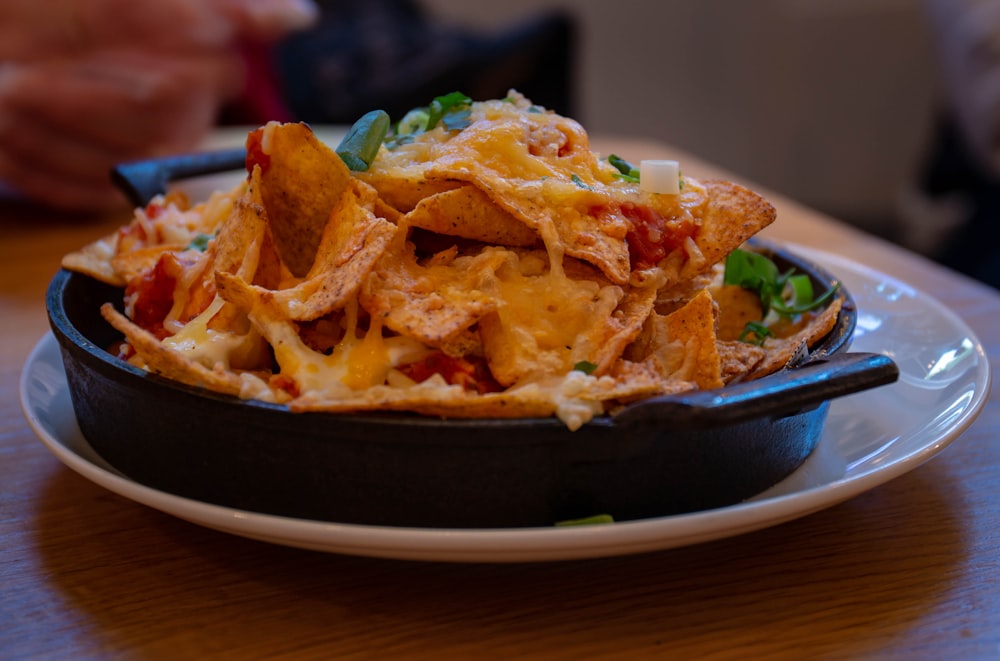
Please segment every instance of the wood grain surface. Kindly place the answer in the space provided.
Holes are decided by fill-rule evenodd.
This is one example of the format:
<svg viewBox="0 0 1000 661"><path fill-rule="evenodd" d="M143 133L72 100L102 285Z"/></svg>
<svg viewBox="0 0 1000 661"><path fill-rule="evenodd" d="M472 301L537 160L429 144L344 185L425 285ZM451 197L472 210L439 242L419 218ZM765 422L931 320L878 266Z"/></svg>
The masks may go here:
<svg viewBox="0 0 1000 661"><path fill-rule="evenodd" d="M381 560L305 551L253 541L193 525L108 492L66 468L35 438L20 410L18 379L27 354L47 330L43 294L63 254L115 228L122 218L57 218L8 204L0 212L0 659L98 658L164 659L353 658L649 659L811 658L994 659L1000 657L1000 408L994 396L971 427L941 455L905 475L842 504L786 524L716 542L630 557L536 564L455 564ZM779 210L779 222L767 234L848 256L896 276L942 300L973 328L986 345L994 369L1000 352L1000 293L769 193ZM611 136L594 144L632 159L678 156L670 147ZM709 165L683 155L685 171L700 176L720 173Z"/></svg>

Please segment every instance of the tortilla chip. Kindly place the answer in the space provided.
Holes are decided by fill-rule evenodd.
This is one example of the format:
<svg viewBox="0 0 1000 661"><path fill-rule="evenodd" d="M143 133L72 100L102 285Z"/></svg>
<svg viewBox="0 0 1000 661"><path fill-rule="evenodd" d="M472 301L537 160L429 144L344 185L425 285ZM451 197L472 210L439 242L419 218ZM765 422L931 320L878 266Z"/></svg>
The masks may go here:
<svg viewBox="0 0 1000 661"><path fill-rule="evenodd" d="M717 344L717 348L720 358L721 374L723 382L727 384L743 381L766 356L766 351L761 347L741 341L726 341L720 340Z"/></svg>
<svg viewBox="0 0 1000 661"><path fill-rule="evenodd" d="M115 278L120 278L123 286L156 265L161 256L166 252L174 252L184 247L156 245L136 249L110 258L110 266L115 274Z"/></svg>
<svg viewBox="0 0 1000 661"><path fill-rule="evenodd" d="M608 406L631 399L661 393L662 387L659 375L642 365L628 365L617 371L616 377L594 378L579 372L560 386L561 394L557 402L545 388L545 384L533 383L496 393L475 394L455 385L448 385L438 374L424 382L405 387L376 386L349 398L334 400L308 393L289 402L292 411L316 411L339 412L383 410L408 411L445 418L514 418L558 416L571 430L577 429L594 416L603 413Z"/></svg>
<svg viewBox="0 0 1000 661"><path fill-rule="evenodd" d="M236 199L231 210L210 247L215 254L214 268L229 273L241 272L241 277L252 278L257 270L260 249L263 245L265 234L269 231L267 215L260 193L260 169L256 167L249 177L250 185L245 194Z"/></svg>
<svg viewBox="0 0 1000 661"><path fill-rule="evenodd" d="M374 192L364 184L352 182L330 215L317 252L317 257L305 278L294 286L277 290L256 286L261 296L266 296L283 314L285 318L297 321L314 320L342 307L356 294L377 261L385 251L398 229L396 225L376 217L372 211ZM219 281L221 294L226 297L233 280L222 277Z"/></svg>
<svg viewBox="0 0 1000 661"><path fill-rule="evenodd" d="M777 212L772 205L759 195L738 184L719 180L708 180L701 182L706 192L706 203L701 213L699 230L692 239L693 245L687 248L687 259L667 269L667 285L690 279L707 272L735 249L775 220Z"/></svg>
<svg viewBox="0 0 1000 661"><path fill-rule="evenodd" d="M722 285L710 289L711 293L719 308L719 319L717 333L720 340L727 341L738 340L743 333L747 323L759 321L763 318L763 310L759 295L755 292L736 285Z"/></svg>
<svg viewBox="0 0 1000 661"><path fill-rule="evenodd" d="M723 386L721 362L716 343L716 312L714 302L707 291L702 291L688 302L685 306L668 315L650 314L642 335L628 354L633 361L652 360L664 379L692 382L702 389L711 389Z"/></svg>
<svg viewBox="0 0 1000 661"><path fill-rule="evenodd" d="M781 369L800 349L801 345L811 346L828 334L836 324L844 299L841 295L832 301L829 305L816 313L811 313L811 317L807 324L799 331L789 336L781 338L767 338L763 345L767 355L754 369L748 376L749 379L756 379Z"/></svg>
<svg viewBox="0 0 1000 661"><path fill-rule="evenodd" d="M122 333L144 362L144 366L148 371L185 384L231 395L239 395L241 388L241 378L234 372L219 368L208 368L200 363L170 349L159 341L155 336L133 323L126 317L120 313L108 302L101 306L102 316L117 330Z"/></svg>
<svg viewBox="0 0 1000 661"><path fill-rule="evenodd" d="M65 269L85 274L105 283L116 286L124 286L126 280L111 263L117 251L118 233L116 232L99 239L78 250L64 256L61 265Z"/></svg>
<svg viewBox="0 0 1000 661"><path fill-rule="evenodd" d="M592 372L597 375L605 374L622 355L627 347L641 332L644 324L653 308L656 292L652 289L639 289L629 288L616 310L603 326L596 329L600 334L591 340L599 348L594 355L595 368Z"/></svg>
<svg viewBox="0 0 1000 661"><path fill-rule="evenodd" d="M596 375L607 370L641 328L646 313L652 309L655 291L627 290L612 284L600 276L571 278L559 270L538 271L538 262L547 265L546 254L538 252L516 255L499 271L493 284L497 292L497 310L480 321L480 332L491 371L498 382L506 386L547 375L566 373L581 363L591 364Z"/></svg>
<svg viewBox="0 0 1000 661"><path fill-rule="evenodd" d="M445 179L427 179L424 174L426 166L421 164L404 167L379 167L375 164L368 171L355 173L358 179L367 183L377 190L381 199L388 205L402 213L412 211L423 199L464 186L462 182Z"/></svg>
<svg viewBox="0 0 1000 661"><path fill-rule="evenodd" d="M503 246L530 246L539 242L539 236L527 226L492 203L484 193L472 186L464 186L424 198L405 217L405 224L442 234Z"/></svg>
<svg viewBox="0 0 1000 661"><path fill-rule="evenodd" d="M608 196L599 190L596 178L600 166L575 122L550 114L509 112L505 114L485 115L449 140L447 149L426 170L427 178L465 181L479 188L498 206L519 220L544 239L547 246L598 266L613 283L623 284L628 281L630 266L627 246L623 241L627 228L625 221L613 213L595 214L593 209L610 209ZM560 156L565 145L572 145L572 149Z"/></svg>
<svg viewBox="0 0 1000 661"><path fill-rule="evenodd" d="M497 248L490 248L475 255L424 264L418 263L412 244L399 234L376 265L359 294L359 303L373 317L379 317L386 327L402 335L416 339L432 347L444 348L497 306L496 298L481 287L508 258L507 251Z"/></svg>
<svg viewBox="0 0 1000 661"><path fill-rule="evenodd" d="M278 252L291 273L297 276L304 276L313 264L320 241L330 213L342 196L352 178L349 170L337 154L316 137L308 125L301 123L280 123L272 122L248 136L248 149L252 154L254 141L266 146L267 167L260 167L260 193Z"/></svg>

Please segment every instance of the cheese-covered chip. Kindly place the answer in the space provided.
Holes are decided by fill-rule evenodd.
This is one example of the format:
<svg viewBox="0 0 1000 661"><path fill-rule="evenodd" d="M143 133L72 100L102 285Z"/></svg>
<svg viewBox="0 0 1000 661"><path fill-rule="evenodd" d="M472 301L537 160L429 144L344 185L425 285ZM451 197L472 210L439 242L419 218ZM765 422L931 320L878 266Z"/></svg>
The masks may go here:
<svg viewBox="0 0 1000 661"><path fill-rule="evenodd" d="M383 141L373 161L353 162L354 172L304 124L272 122L248 133L245 181L194 206L174 194L155 198L118 231L66 257L63 265L124 288L124 315L107 304L101 314L124 336L123 355L134 364L180 382L244 398L285 404L292 412L398 411L430 416L496 418L556 416L571 430L640 399L758 378L781 368L832 329L844 299L827 292L818 310L796 313L808 289L798 280L771 279L769 287L723 285L726 257L775 219L775 209L759 195L737 184L672 174L667 186L640 186L640 175L624 161L595 154L580 123L536 106L513 90L507 98L476 103L456 92L406 116L388 136L361 136ZM758 345L741 341L749 327Z"/></svg>
<svg viewBox="0 0 1000 661"><path fill-rule="evenodd" d="M330 214L351 182L350 172L338 155L321 141L306 124L271 122L249 134L247 141L247 165L249 173L260 168L260 194L269 219L272 233L279 253L292 274L303 277L311 268Z"/></svg>

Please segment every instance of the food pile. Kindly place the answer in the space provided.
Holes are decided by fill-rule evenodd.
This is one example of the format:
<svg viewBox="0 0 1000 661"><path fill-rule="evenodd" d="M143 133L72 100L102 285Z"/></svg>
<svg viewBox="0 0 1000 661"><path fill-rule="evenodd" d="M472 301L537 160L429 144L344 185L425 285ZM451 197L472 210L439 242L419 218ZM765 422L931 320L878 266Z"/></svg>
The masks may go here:
<svg viewBox="0 0 1000 661"><path fill-rule="evenodd" d="M403 411L440 417L558 417L571 429L637 399L757 378L781 368L795 351L820 339L835 323L842 299L833 291L813 293L807 277L779 273L767 258L740 247L775 218L775 209L760 196L732 182L696 180L656 163L635 166L617 156L595 154L581 125L512 93L504 99L475 102L460 94L442 96L393 124L380 111L364 116L336 150L321 142L306 124L273 122L248 133L245 181L193 205L177 192L156 197L116 233L64 258L64 266L124 288L123 313L107 302L101 313L124 337L117 353L134 365L182 382L249 399L285 404L292 411Z"/></svg>

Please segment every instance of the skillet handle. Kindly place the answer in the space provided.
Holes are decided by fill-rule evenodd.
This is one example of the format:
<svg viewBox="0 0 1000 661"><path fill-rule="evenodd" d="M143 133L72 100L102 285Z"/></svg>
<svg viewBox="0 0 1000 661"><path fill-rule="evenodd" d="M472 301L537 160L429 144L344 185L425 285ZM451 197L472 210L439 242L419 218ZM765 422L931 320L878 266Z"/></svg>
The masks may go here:
<svg viewBox="0 0 1000 661"><path fill-rule="evenodd" d="M874 353L844 353L828 356L792 369L783 370L759 380L729 385L722 389L651 398L632 404L613 416L616 425L627 426L652 423L665 423L679 427L715 427L768 417L783 417L814 408L825 401L896 381L899 374L898 367L889 357Z"/></svg>
<svg viewBox="0 0 1000 661"><path fill-rule="evenodd" d="M111 172L112 181L129 199L134 206L144 206L156 195L165 193L169 182L180 179L241 169L245 167L246 149L242 148L179 155L129 162L114 167Z"/></svg>

